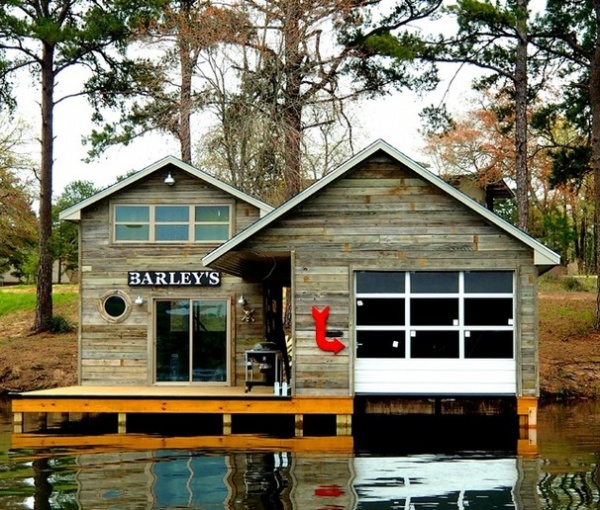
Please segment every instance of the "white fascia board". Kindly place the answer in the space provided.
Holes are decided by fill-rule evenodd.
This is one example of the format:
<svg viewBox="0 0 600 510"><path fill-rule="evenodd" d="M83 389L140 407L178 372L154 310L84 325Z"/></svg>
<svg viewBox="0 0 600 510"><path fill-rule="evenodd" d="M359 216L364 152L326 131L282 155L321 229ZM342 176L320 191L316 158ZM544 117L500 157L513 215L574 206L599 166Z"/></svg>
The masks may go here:
<svg viewBox="0 0 600 510"><path fill-rule="evenodd" d="M348 160L336 169L327 174L300 193L204 257L202 261L206 267L235 247L268 225L335 180L339 178L379 150L384 151L390 156L408 167L424 179L456 199L489 221L516 238L534 250L534 264L546 266L560 264L560 256L536 240L513 225L504 220L442 179L403 154L383 140L377 140Z"/></svg>
<svg viewBox="0 0 600 510"><path fill-rule="evenodd" d="M273 207L244 193L212 176L207 173L192 166L172 156L168 156L110 186L90 197L66 209L59 214L59 219L67 221L80 221L81 217L81 211L87 207L109 196L170 164L171 164L241 200L246 202L258 208L261 212L261 217L273 210Z"/></svg>

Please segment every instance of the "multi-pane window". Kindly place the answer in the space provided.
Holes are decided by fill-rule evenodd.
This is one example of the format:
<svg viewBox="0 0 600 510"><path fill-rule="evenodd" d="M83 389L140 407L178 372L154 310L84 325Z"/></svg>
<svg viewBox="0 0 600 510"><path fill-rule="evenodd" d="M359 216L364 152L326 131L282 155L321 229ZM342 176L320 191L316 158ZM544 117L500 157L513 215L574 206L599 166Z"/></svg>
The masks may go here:
<svg viewBox="0 0 600 510"><path fill-rule="evenodd" d="M479 358L514 359L514 273L507 271L440 272L375 272L363 271L356 273L356 326L357 358L401 358L424 359L443 358L460 359Z"/></svg>
<svg viewBox="0 0 600 510"><path fill-rule="evenodd" d="M116 242L220 242L228 240L231 236L230 227L230 205L114 205L114 238Z"/></svg>

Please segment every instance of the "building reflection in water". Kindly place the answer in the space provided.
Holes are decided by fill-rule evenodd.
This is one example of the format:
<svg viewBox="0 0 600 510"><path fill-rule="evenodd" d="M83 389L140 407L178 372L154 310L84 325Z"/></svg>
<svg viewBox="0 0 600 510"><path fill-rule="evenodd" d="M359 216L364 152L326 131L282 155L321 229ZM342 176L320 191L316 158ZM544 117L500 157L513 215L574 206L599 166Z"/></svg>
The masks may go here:
<svg viewBox="0 0 600 510"><path fill-rule="evenodd" d="M355 457L351 454L265 452L212 454L181 450L162 450L153 452L130 452L83 454L76 458L77 502L80 508L222 508L239 510L256 509L380 509L451 508L455 509L532 508L518 503L532 498L535 494L514 494L516 488L530 487L535 491L535 480L518 479L528 471L518 467L522 459L477 455L471 457L440 455L414 455L403 457Z"/></svg>

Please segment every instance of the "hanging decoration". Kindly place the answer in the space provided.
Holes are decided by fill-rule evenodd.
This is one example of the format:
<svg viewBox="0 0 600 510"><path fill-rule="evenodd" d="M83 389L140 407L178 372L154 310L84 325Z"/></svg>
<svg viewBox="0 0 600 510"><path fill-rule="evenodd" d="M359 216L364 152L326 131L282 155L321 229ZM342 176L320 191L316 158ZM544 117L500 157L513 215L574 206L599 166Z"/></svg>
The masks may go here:
<svg viewBox="0 0 600 510"><path fill-rule="evenodd" d="M336 338L332 340L327 340L326 327L326 323L329 316L329 306L327 306L320 312L314 305L312 308L312 315L315 320L315 324L316 342L319 348L324 351L333 352L335 355L345 348L345 345Z"/></svg>

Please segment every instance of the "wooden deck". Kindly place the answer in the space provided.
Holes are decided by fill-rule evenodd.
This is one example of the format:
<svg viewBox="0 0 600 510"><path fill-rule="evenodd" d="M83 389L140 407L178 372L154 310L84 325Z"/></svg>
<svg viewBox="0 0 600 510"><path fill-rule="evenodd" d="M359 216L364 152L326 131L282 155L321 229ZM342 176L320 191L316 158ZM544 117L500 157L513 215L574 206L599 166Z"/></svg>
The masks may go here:
<svg viewBox="0 0 600 510"><path fill-rule="evenodd" d="M275 395L269 387L254 387L247 393L244 387L141 386L72 386L27 392L14 395L12 402L14 433L23 433L23 413L87 413L92 414L109 413L118 415L118 433L126 433L126 415L133 413L161 414L178 413L201 414L220 414L223 419L223 435L230 435L232 431L232 416L241 414L264 415L293 415L295 420L295 436L303 436L304 415L334 415L336 420L336 434L342 436L351 434L351 424L354 407L353 397L296 397Z"/></svg>

